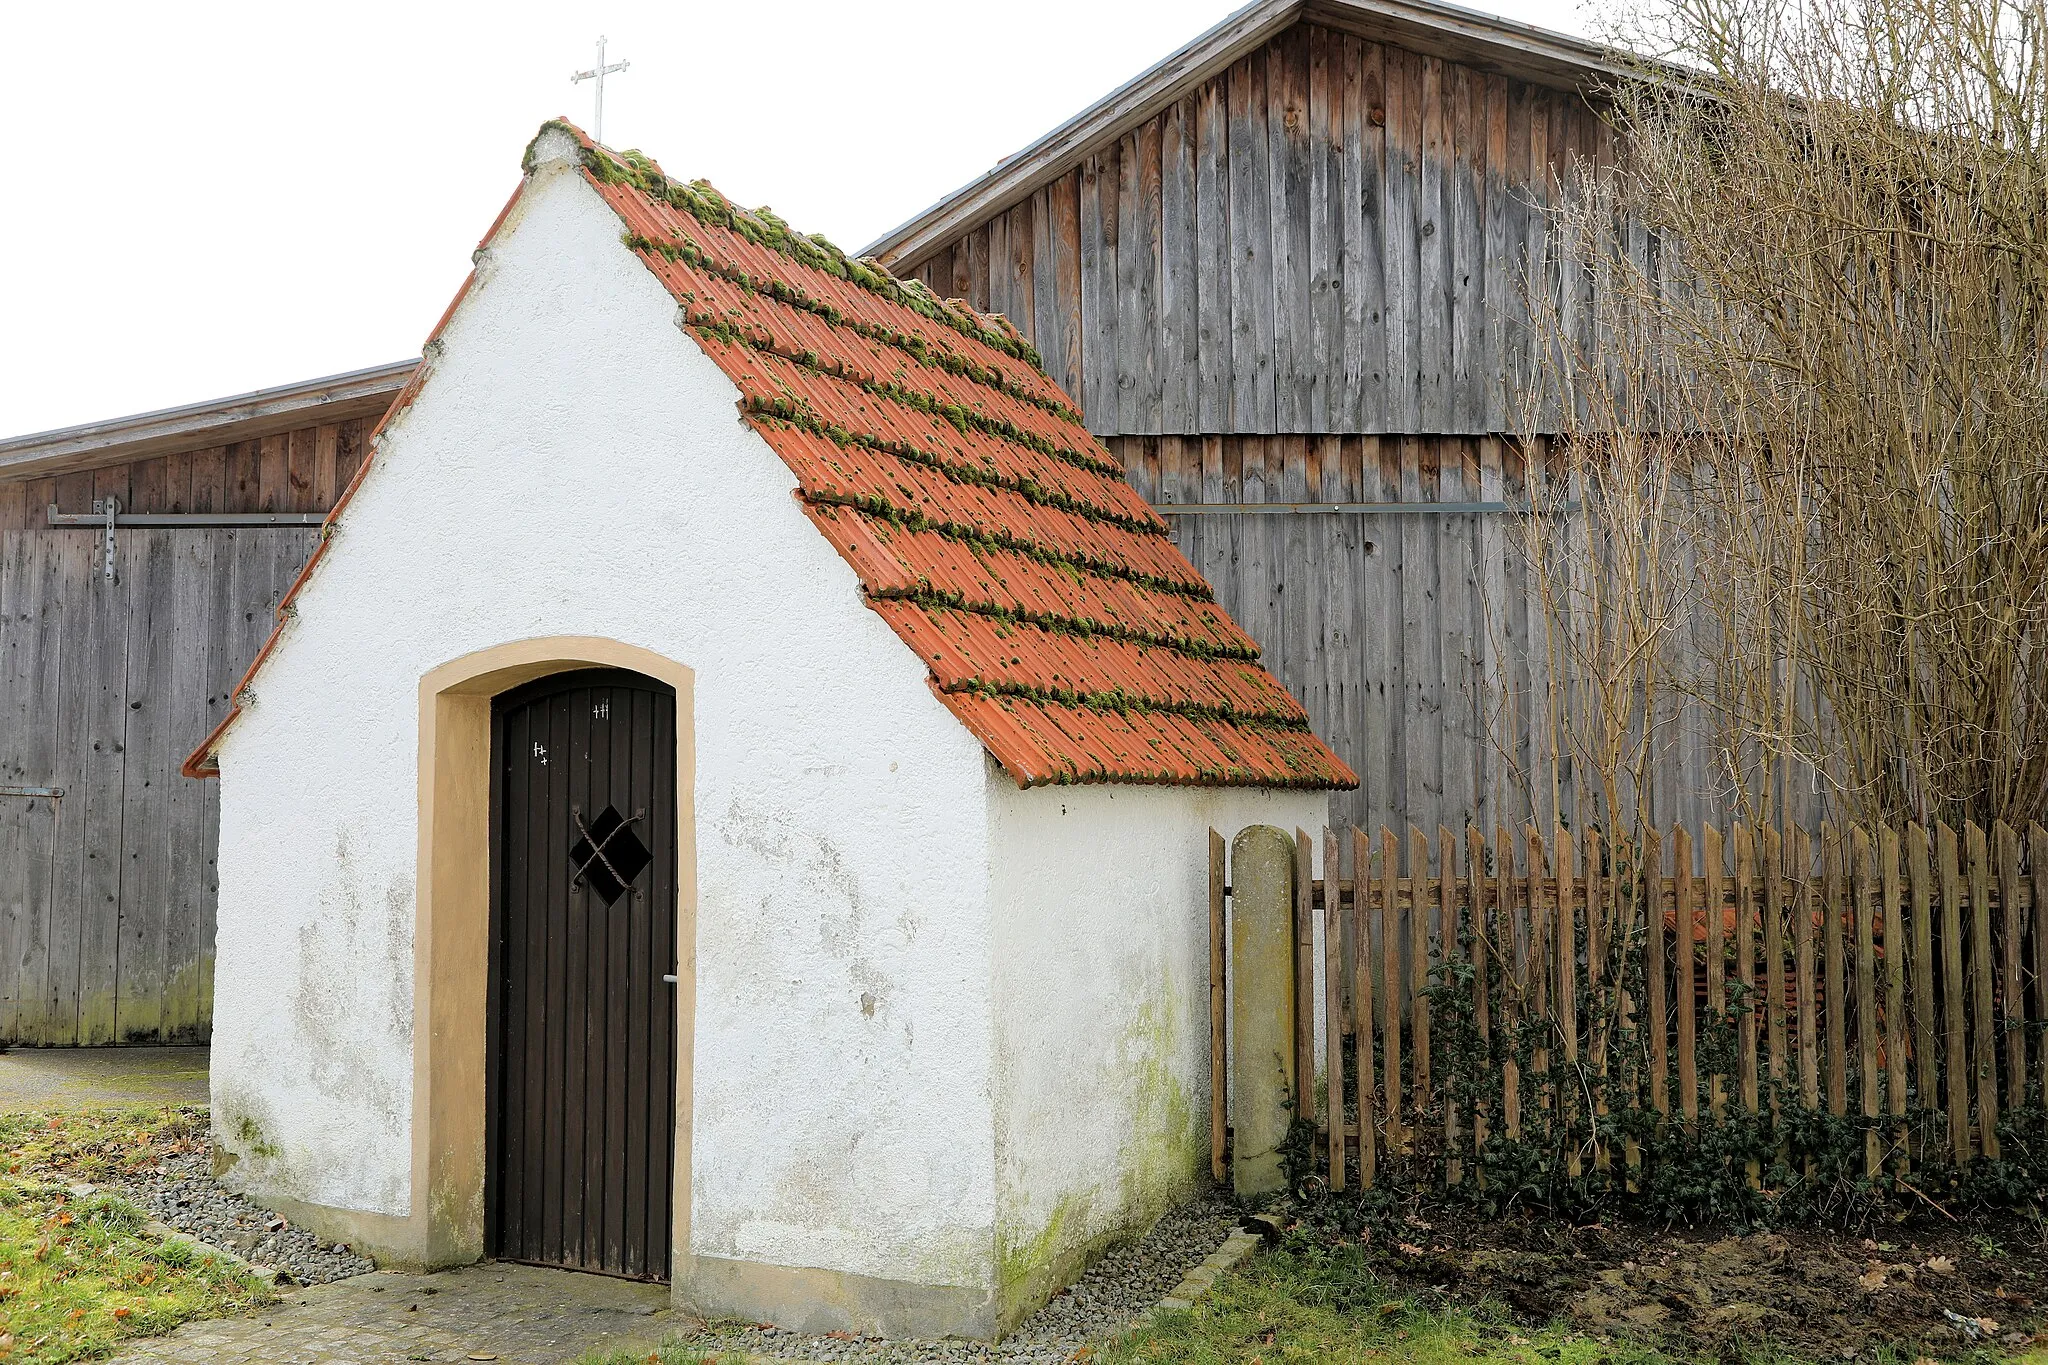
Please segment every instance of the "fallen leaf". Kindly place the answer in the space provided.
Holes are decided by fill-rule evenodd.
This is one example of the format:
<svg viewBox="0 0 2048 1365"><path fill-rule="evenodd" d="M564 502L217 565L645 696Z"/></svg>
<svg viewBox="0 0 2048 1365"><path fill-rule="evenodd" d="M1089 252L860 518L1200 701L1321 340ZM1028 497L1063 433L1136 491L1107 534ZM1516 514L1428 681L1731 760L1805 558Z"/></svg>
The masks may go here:
<svg viewBox="0 0 2048 1365"><path fill-rule="evenodd" d="M1420 1257L1425 1254L1423 1248L1414 1244L1403 1242L1396 1245L1396 1251L1402 1255L1412 1257Z"/></svg>
<svg viewBox="0 0 2048 1365"><path fill-rule="evenodd" d="M1877 1267L1860 1276L1858 1280L1859 1287L1868 1292L1875 1292L1884 1288L1887 1282L1886 1273L1884 1267Z"/></svg>
<svg viewBox="0 0 2048 1365"><path fill-rule="evenodd" d="M112 1316L117 1319L124 1319L131 1315L132 1311L128 1306L115 1307L112 1311Z"/></svg>
<svg viewBox="0 0 2048 1365"><path fill-rule="evenodd" d="M1996 1320L1986 1317L1979 1317L1972 1319L1986 1335L1995 1334L2000 1330L2000 1325Z"/></svg>
<svg viewBox="0 0 2048 1365"><path fill-rule="evenodd" d="M1945 1256L1936 1256L1924 1263L1924 1268L1934 1273L1946 1275L1954 1273L1955 1269L1953 1261Z"/></svg>

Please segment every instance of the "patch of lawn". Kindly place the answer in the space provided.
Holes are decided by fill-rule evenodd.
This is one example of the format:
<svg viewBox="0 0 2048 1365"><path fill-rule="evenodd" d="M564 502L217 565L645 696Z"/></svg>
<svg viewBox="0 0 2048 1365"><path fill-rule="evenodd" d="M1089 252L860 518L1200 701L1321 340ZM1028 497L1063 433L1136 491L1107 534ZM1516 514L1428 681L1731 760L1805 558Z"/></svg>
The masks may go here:
<svg viewBox="0 0 2048 1365"><path fill-rule="evenodd" d="M232 1262L198 1251L189 1241L151 1236L146 1212L126 1199L105 1192L73 1193L73 1186L97 1183L158 1160L158 1154L198 1133L193 1111L160 1110L0 1117L0 1328L0 1361L46 1364L104 1357L126 1338L161 1334L190 1319L231 1314L271 1299L267 1287Z"/></svg>
<svg viewBox="0 0 2048 1365"><path fill-rule="evenodd" d="M1506 1365L1667 1365L1682 1358L1617 1339L1595 1337L1557 1325L1537 1330L1518 1327L1504 1310L1428 1303L1378 1276L1364 1247L1322 1245L1294 1237L1280 1248L1217 1280L1209 1295L1189 1310L1166 1314L1102 1348L1095 1365L1279 1365L1283 1362L1357 1362L1375 1365L1469 1365L1475 1361ZM1757 1363L1794 1362L1760 1342L1753 1348L1720 1355Z"/></svg>
<svg viewBox="0 0 2048 1365"><path fill-rule="evenodd" d="M578 1365L746 1365L748 1358L743 1352L709 1353L691 1348L684 1342L668 1342L652 1353L621 1349L608 1351L596 1350L585 1354Z"/></svg>

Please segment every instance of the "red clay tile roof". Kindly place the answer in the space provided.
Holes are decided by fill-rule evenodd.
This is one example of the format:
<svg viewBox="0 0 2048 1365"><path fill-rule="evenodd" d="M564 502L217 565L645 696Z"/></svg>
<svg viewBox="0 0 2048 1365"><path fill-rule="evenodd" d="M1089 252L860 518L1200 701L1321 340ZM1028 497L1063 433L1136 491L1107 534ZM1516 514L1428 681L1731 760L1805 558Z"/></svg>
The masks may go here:
<svg viewBox="0 0 2048 1365"><path fill-rule="evenodd" d="M743 415L793 470L804 511L861 578L869 603L930 668L929 685L1021 785L1096 781L1321 788L1355 787L1356 775L1310 732L1306 712L1258 661L1258 647L1214 601L1212 592L1013 327L790 230L770 213L737 210L707 185L674 182L638 153L613 154L560 121L552 124L581 144L583 173L624 222L624 239L682 306L690 333L741 390Z"/></svg>

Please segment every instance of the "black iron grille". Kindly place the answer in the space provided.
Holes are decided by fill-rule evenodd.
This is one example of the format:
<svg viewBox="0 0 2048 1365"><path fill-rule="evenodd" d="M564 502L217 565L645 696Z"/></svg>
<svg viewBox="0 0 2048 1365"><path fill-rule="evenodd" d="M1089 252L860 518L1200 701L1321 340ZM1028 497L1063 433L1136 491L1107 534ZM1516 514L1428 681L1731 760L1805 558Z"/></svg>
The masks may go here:
<svg viewBox="0 0 2048 1365"><path fill-rule="evenodd" d="M580 836L569 853L576 872L573 884L586 886L608 907L617 901L651 861L651 854L630 827L641 818L638 813L630 820L622 817L614 806L608 806L586 827L579 812L574 816Z"/></svg>

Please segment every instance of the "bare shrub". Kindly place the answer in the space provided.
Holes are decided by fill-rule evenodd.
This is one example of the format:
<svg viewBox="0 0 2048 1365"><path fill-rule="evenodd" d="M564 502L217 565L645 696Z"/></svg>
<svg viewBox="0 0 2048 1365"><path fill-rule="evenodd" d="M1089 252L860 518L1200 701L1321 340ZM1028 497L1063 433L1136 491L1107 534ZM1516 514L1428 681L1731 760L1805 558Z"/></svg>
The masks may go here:
<svg viewBox="0 0 2048 1365"><path fill-rule="evenodd" d="M1706 726L1728 783L1714 801L1761 823L1785 818L1796 788L1815 783L1850 818L2023 820L2048 814L2048 390L2048 0L1662 0L1618 35L1657 58L1609 93L1622 151L1611 169L1577 168L1549 213L1552 272L1527 290L1540 359L1524 425L1552 434L1555 500L1526 520L1524 545L1546 585L1561 728L1552 753L1595 777L1611 825L1668 819L1638 798L1671 725Z"/></svg>

